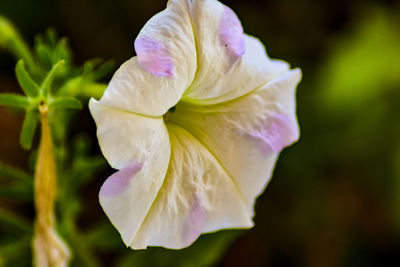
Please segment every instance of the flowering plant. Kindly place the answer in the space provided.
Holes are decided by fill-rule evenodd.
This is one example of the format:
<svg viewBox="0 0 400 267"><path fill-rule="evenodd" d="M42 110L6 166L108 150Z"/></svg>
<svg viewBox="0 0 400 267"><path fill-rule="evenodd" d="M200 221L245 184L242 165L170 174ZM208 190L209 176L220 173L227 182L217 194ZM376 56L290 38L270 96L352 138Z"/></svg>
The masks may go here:
<svg viewBox="0 0 400 267"><path fill-rule="evenodd" d="M144 27L135 41L136 56L125 62L115 74L99 102L91 98L89 106L98 128L97 133L101 150L112 167L119 170L105 181L100 191L100 202L105 212L120 233L126 245L135 249L142 249L148 246L161 246L177 249L186 247L196 240L201 233L213 232L223 228L252 228L253 207L256 197L265 189L280 151L297 140L299 133L295 112L295 89L301 77L299 69L290 70L288 64L282 61L269 59L260 41L244 33L240 22L232 10L215 0L169 0L166 10L152 17Z"/></svg>

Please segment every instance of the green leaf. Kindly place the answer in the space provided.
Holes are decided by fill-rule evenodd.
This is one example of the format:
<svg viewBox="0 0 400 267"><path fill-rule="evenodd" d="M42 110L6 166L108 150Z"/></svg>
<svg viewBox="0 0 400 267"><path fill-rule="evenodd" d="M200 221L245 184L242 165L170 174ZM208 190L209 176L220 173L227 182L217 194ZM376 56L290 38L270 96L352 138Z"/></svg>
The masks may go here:
<svg viewBox="0 0 400 267"><path fill-rule="evenodd" d="M47 70L50 69L51 69L52 64L50 47L48 45L44 44L42 39L41 37L37 37L36 39L36 43L35 50L37 57L40 66Z"/></svg>
<svg viewBox="0 0 400 267"><path fill-rule="evenodd" d="M64 60L61 60L55 64L47 75L42 84L40 90L44 96L47 96L50 90L50 87L55 77L58 70L65 62Z"/></svg>
<svg viewBox="0 0 400 267"><path fill-rule="evenodd" d="M110 73L113 69L115 65L114 61L112 60L108 60L98 67L96 71L95 70L93 78L95 82L103 78Z"/></svg>
<svg viewBox="0 0 400 267"><path fill-rule="evenodd" d="M93 58L95 59L91 59L85 62L83 66L83 74L82 76L86 77L91 75L94 70L96 66L101 65L99 64L103 61L99 58Z"/></svg>
<svg viewBox="0 0 400 267"><path fill-rule="evenodd" d="M23 96L14 94L0 94L0 106L2 105L6 106L15 107L26 108L28 107L30 103L29 99Z"/></svg>
<svg viewBox="0 0 400 267"><path fill-rule="evenodd" d="M23 124L22 131L20 137L20 143L23 148L27 150L31 148L33 138L37 124L38 120L38 111L35 109L31 109L27 111L25 119Z"/></svg>
<svg viewBox="0 0 400 267"><path fill-rule="evenodd" d="M29 201L29 202L33 201L33 188L19 185L9 185L5 186L1 186L0 189L0 197L2 197L17 200L25 201Z"/></svg>
<svg viewBox="0 0 400 267"><path fill-rule="evenodd" d="M53 62L57 62L60 60L66 60L67 62L70 60L71 56L71 51L70 51L68 46L68 42L67 38L62 38L57 44L54 50L53 57Z"/></svg>
<svg viewBox="0 0 400 267"><path fill-rule="evenodd" d="M45 33L45 37L47 42L50 46L55 47L58 37L56 36L58 36L55 28L48 28Z"/></svg>
<svg viewBox="0 0 400 267"><path fill-rule="evenodd" d="M226 251L239 234L241 234L240 231L226 231L222 232L216 233L201 236L194 244L187 248L180 250L167 250L160 248L150 248L146 250L140 250L124 254L127 256L121 258L121 260L114 266L123 267L135 266L148 267L156 266L159 267L167 267L172 266L181 267L196 266L200 267L211 266L216 266L223 256Z"/></svg>
<svg viewBox="0 0 400 267"><path fill-rule="evenodd" d="M15 57L19 59L22 58L26 63L28 67L32 72L35 68L34 60L31 51L29 47L23 39L18 31L14 25L6 18L0 15L0 48L4 47L6 49L15 55Z"/></svg>
<svg viewBox="0 0 400 267"><path fill-rule="evenodd" d="M77 88L81 90L77 90L77 94L80 96L90 98L92 97L96 99L100 99L104 93L107 87L107 84L97 83L85 83L79 88Z"/></svg>
<svg viewBox="0 0 400 267"><path fill-rule="evenodd" d="M77 109L81 109L82 107L82 105L80 101L75 98L71 97L58 97L51 101L49 105L52 108L66 108Z"/></svg>
<svg viewBox="0 0 400 267"><path fill-rule="evenodd" d="M30 258L31 244L31 236L23 237L24 238L19 237L14 241L5 243L0 246L0 267L7 266L31 266L30 261L29 263ZM21 255L26 255L28 256L21 257Z"/></svg>
<svg viewBox="0 0 400 267"><path fill-rule="evenodd" d="M21 87L27 96L32 97L37 97L38 95L39 90L38 86L32 79L28 73L25 68L24 62L22 59L17 62L16 69L15 68L17 79Z"/></svg>
<svg viewBox="0 0 400 267"><path fill-rule="evenodd" d="M28 233L32 232L32 228L31 225L22 218L19 216L7 210L0 208L0 223L5 224L14 228L18 228L19 230L23 230L24 232L28 232Z"/></svg>
<svg viewBox="0 0 400 267"><path fill-rule="evenodd" d="M110 250L120 247L121 243L118 232L116 230L111 224L105 223L101 223L93 226L87 232L83 233L83 239L89 246L97 249Z"/></svg>
<svg viewBox="0 0 400 267"><path fill-rule="evenodd" d="M59 94L75 96L78 96L86 98L90 98L92 97L96 99L100 99L102 96L107 87L107 84L91 82L91 81L86 79L86 77L82 76L78 76L80 77L73 78L66 82L58 92Z"/></svg>
<svg viewBox="0 0 400 267"><path fill-rule="evenodd" d="M33 181L32 177L27 173L19 169L12 166L10 166L0 162L0 176L17 180L21 181L22 183L32 185Z"/></svg>

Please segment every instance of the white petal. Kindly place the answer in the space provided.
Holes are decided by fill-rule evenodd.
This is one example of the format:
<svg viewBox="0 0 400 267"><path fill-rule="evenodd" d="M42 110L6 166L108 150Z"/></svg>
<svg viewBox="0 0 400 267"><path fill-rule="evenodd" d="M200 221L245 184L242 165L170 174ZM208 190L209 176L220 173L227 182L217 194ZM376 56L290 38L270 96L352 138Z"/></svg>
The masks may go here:
<svg viewBox="0 0 400 267"><path fill-rule="evenodd" d="M107 179L103 185L99 195L101 206L113 224L117 228L126 244L130 244L155 199L164 179L167 170L170 157L170 144L167 130L161 118L147 118L105 106L96 101L90 100L90 109L97 125L97 133L101 150L112 167L121 170Z"/></svg>
<svg viewBox="0 0 400 267"><path fill-rule="evenodd" d="M209 104L220 103L243 95L256 88L261 86L270 81L282 73L288 70L288 65L281 61L277 61L269 59L261 42L255 38L244 34L239 21L235 14L227 7L217 1L211 0L203 0L205 1L194 0L191 4L191 12L192 20L196 41L198 64L195 80L185 93L183 100L197 104Z"/></svg>
<svg viewBox="0 0 400 267"><path fill-rule="evenodd" d="M251 215L247 211L243 198L233 180L207 148L181 127L173 124L168 124L168 130L170 134L172 149L171 160L165 181L154 203L136 236L130 246L135 249L142 249L148 246L162 246L177 249L185 247L195 241L200 234L225 228L247 228L252 226Z"/></svg>
<svg viewBox="0 0 400 267"><path fill-rule="evenodd" d="M135 41L135 48L137 53L137 57L131 59L122 65L112 79L101 101L106 105L130 111L136 113L151 116L161 116L170 108L178 102L184 92L192 82L196 69L196 52L193 33L189 14L187 1L183 0L172 0L168 2L167 9L159 13L149 20L143 28Z"/></svg>
<svg viewBox="0 0 400 267"><path fill-rule="evenodd" d="M254 200L264 189L271 176L276 159L281 149L297 140L299 136L299 132L295 112L295 88L301 77L300 70L293 70L281 75L266 85L243 97L221 104L206 106L198 106L186 103L178 103L175 111L170 117L170 121L181 125L208 147L222 164L229 174L233 177L244 196L250 213L252 212Z"/></svg>

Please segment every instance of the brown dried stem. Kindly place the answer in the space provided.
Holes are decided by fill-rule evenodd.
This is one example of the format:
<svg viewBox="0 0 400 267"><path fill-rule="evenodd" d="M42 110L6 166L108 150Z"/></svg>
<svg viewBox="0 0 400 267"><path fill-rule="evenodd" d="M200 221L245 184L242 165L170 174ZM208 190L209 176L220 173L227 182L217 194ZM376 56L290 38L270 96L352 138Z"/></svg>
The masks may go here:
<svg viewBox="0 0 400 267"><path fill-rule="evenodd" d="M48 114L48 106L44 104L40 106L41 128L41 137L34 179L34 185L36 216L34 228L35 232L33 240L33 245L34 265L38 267L54 267L67 266L70 257L70 253L67 246L57 234L55 228L54 202L56 194L57 182L56 168L52 141L51 138Z"/></svg>

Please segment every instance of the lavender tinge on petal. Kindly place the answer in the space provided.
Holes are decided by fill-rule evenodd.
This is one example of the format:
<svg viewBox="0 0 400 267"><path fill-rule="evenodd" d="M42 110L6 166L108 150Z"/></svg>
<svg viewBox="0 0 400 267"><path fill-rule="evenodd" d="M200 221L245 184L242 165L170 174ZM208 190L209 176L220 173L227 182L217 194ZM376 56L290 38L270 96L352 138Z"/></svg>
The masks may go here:
<svg viewBox="0 0 400 267"><path fill-rule="evenodd" d="M152 74L158 76L171 77L173 74L173 60L167 50L165 46L162 42L146 37L136 38L134 45L140 67Z"/></svg>
<svg viewBox="0 0 400 267"><path fill-rule="evenodd" d="M183 239L188 245L195 241L202 232L206 223L207 219L207 214L204 207L201 204L201 200L196 194L193 199L193 203L191 205L187 219L184 225L183 234Z"/></svg>
<svg viewBox="0 0 400 267"><path fill-rule="evenodd" d="M224 11L223 11L220 23L219 30L220 36L225 45L234 56L238 57L242 56L245 52L245 41L244 32L240 21L234 12L228 7L224 7Z"/></svg>
<svg viewBox="0 0 400 267"><path fill-rule="evenodd" d="M290 120L289 116L282 114L272 114L269 119L259 126L259 128L248 134L251 138L257 141L261 141L261 148L263 153L267 154L272 151L277 152L281 151L285 147L291 144L297 140L299 136L299 133L296 125Z"/></svg>
<svg viewBox="0 0 400 267"><path fill-rule="evenodd" d="M142 168L142 164L138 162L136 162L118 171L109 177L103 184L100 190L100 195L108 197L111 197L119 194L123 192L127 187L138 171Z"/></svg>

